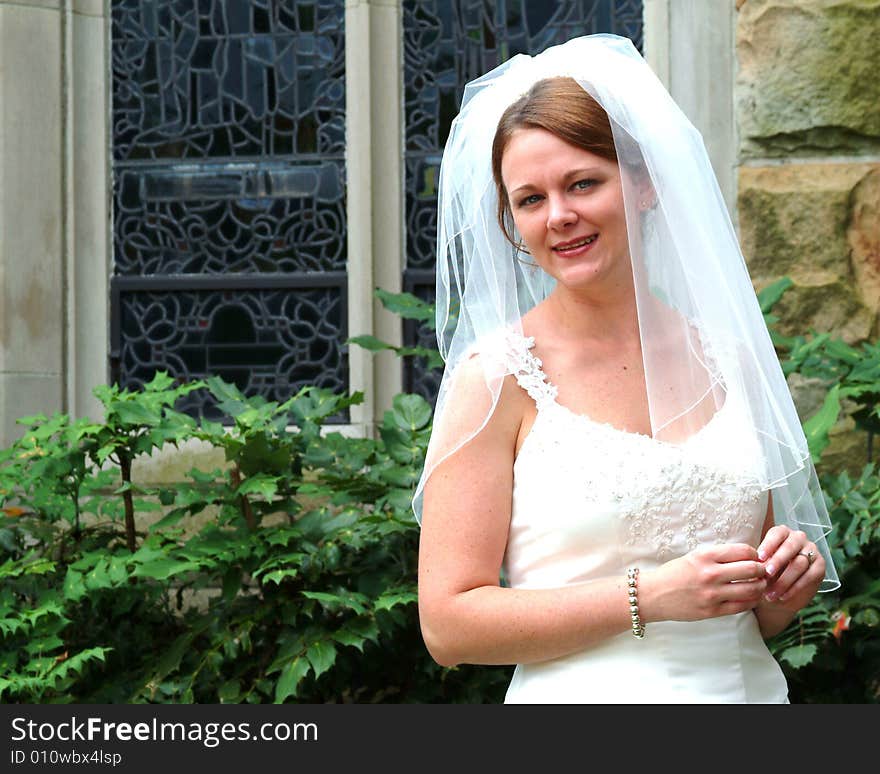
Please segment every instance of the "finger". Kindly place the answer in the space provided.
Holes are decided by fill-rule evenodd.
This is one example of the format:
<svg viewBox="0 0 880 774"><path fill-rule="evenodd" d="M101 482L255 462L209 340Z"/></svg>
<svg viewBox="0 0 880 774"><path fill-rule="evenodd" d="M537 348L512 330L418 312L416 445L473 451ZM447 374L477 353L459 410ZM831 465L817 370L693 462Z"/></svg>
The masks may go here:
<svg viewBox="0 0 880 774"><path fill-rule="evenodd" d="M758 561L758 555L756 550L753 546L743 543L733 543L731 544L720 544L711 547L710 552L711 557L717 562L726 563L744 561Z"/></svg>
<svg viewBox="0 0 880 774"><path fill-rule="evenodd" d="M720 602L753 603L757 604L761 599L767 588L767 582L763 579L751 579L753 580L739 581L725 585L721 591Z"/></svg>
<svg viewBox="0 0 880 774"><path fill-rule="evenodd" d="M779 600L784 602L801 593L811 588L815 592L825 574L825 566L824 561L819 556L819 561L814 562L813 564L787 591L780 595Z"/></svg>
<svg viewBox="0 0 880 774"><path fill-rule="evenodd" d="M815 550L815 546L806 540L806 535L800 531L791 531L786 539L766 561L765 564L768 577L772 577L781 573L784 569L794 558L799 553L803 551L805 553L811 550Z"/></svg>
<svg viewBox="0 0 880 774"><path fill-rule="evenodd" d="M791 531L786 525L776 525L768 530L757 549L758 556L761 561L766 561L768 557L772 556L787 538Z"/></svg>
<svg viewBox="0 0 880 774"><path fill-rule="evenodd" d="M724 583L739 582L743 582L756 579L766 580L766 573L764 564L758 561L737 561L720 564L718 566L718 580Z"/></svg>
<svg viewBox="0 0 880 774"><path fill-rule="evenodd" d="M791 588L800 578L806 574L810 566L806 557L798 554L785 567L778 577L769 584L766 593L766 597L769 601L773 601L778 598L787 593Z"/></svg>

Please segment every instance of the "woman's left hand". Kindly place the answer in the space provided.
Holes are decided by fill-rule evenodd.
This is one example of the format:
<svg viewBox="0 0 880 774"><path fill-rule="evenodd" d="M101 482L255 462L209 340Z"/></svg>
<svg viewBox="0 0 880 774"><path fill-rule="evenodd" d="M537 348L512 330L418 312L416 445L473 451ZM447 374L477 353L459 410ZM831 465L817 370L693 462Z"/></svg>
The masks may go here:
<svg viewBox="0 0 880 774"><path fill-rule="evenodd" d="M758 548L759 559L764 562L768 585L764 595L766 600L793 611L799 610L808 604L818 590L825 573L825 562L814 543L809 541L804 532L791 529L783 525L777 525L767 531Z"/></svg>

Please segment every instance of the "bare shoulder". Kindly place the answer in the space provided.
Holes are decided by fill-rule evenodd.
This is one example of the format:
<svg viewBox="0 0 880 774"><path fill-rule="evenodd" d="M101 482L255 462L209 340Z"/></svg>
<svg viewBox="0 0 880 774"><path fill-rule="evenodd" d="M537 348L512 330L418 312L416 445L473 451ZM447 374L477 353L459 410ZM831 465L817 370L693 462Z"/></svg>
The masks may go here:
<svg viewBox="0 0 880 774"><path fill-rule="evenodd" d="M500 443L510 442L511 449L528 406L528 397L517 383L514 375L493 376L497 371L492 361L493 354L476 352L458 365L451 377L444 405L443 416L437 418L442 426L435 427L435 432L472 434L473 430L480 428L481 442ZM493 379L501 383L496 400L493 394Z"/></svg>

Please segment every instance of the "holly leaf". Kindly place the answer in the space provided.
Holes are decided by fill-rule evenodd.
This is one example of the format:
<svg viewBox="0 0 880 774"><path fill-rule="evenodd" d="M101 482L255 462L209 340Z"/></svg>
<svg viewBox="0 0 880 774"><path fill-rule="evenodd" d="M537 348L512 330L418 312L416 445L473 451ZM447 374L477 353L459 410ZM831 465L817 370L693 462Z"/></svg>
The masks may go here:
<svg viewBox="0 0 880 774"><path fill-rule="evenodd" d="M275 699L275 703L283 703L288 697L296 696L299 684L303 678L307 675L311 667L310 663L305 657L297 656L284 667L280 676L276 684Z"/></svg>
<svg viewBox="0 0 880 774"><path fill-rule="evenodd" d="M317 641L308 647L306 653L308 660L312 667L316 678L332 667L335 662L337 653L336 647L332 642L324 641Z"/></svg>

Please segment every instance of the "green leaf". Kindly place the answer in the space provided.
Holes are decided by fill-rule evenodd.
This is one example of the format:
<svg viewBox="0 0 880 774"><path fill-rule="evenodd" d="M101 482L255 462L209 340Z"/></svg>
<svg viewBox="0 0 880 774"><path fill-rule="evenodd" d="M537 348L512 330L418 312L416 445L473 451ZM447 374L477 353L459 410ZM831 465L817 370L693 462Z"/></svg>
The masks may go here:
<svg viewBox="0 0 880 774"><path fill-rule="evenodd" d="M788 277L784 277L772 283L757 293L757 296L762 314L768 314L774 305L779 301L786 290L793 286L793 281Z"/></svg>
<svg viewBox="0 0 880 774"><path fill-rule="evenodd" d="M353 632L346 627L342 627L332 634L333 639L345 646L356 647L359 651L363 652L363 645L365 641L364 637Z"/></svg>
<svg viewBox="0 0 880 774"><path fill-rule="evenodd" d="M175 525L188 514L188 509L183 507L172 510L162 518L150 526L150 532L154 533L159 530L166 529Z"/></svg>
<svg viewBox="0 0 880 774"><path fill-rule="evenodd" d="M109 407L123 423L134 425L142 425L153 426L158 425L161 421L161 417L159 413L140 403L132 401L117 401Z"/></svg>
<svg viewBox="0 0 880 774"><path fill-rule="evenodd" d="M797 669L809 664L813 659L817 651L817 646L814 644L802 644L787 648L781 652L780 658L786 661L793 667Z"/></svg>
<svg viewBox="0 0 880 774"><path fill-rule="evenodd" d="M828 393L821 409L804 423L803 428L814 464L819 463L822 453L829 443L828 433L837 421L841 410L839 395L840 385L836 384Z"/></svg>
<svg viewBox="0 0 880 774"><path fill-rule="evenodd" d="M115 441L101 446L95 454L98 463L102 464L117 450L117 445Z"/></svg>
<svg viewBox="0 0 880 774"><path fill-rule="evenodd" d="M281 675L277 681L275 693L275 703L283 703L288 697L295 696L300 682L308 673L311 668L309 662L305 657L297 656L283 668Z"/></svg>
<svg viewBox="0 0 880 774"><path fill-rule="evenodd" d="M316 641L307 648L306 655L316 678L332 667L336 659L337 652L336 647L332 642L324 641Z"/></svg>
<svg viewBox="0 0 880 774"><path fill-rule="evenodd" d="M66 678L69 673L79 674L87 663L93 661L105 661L105 655L113 649L111 648L97 647L92 647L79 652L68 658L61 661L57 661L55 667L50 673L50 678L54 680Z"/></svg>
<svg viewBox="0 0 880 774"><path fill-rule="evenodd" d="M219 468L208 472L202 471L194 467L187 472L187 475L197 483L202 484L212 484L223 478L222 472Z"/></svg>
<svg viewBox="0 0 880 774"><path fill-rule="evenodd" d="M293 579L297 577L299 573L298 568L285 568L267 572L260 577L263 583L269 583L280 584L282 580L289 578Z"/></svg>
<svg viewBox="0 0 880 774"><path fill-rule="evenodd" d="M225 382L220 376L210 376L205 381L209 389L218 400L223 401L230 401L244 403L248 401L235 384Z"/></svg>
<svg viewBox="0 0 880 774"><path fill-rule="evenodd" d="M222 597L226 603L231 602L238 594L242 586L242 581L243 575L241 569L237 567L230 567L224 575L222 589Z"/></svg>
<svg viewBox="0 0 880 774"><path fill-rule="evenodd" d="M152 380L144 385L145 391L156 392L161 392L167 390L174 385L174 380L166 371L157 371Z"/></svg>
<svg viewBox="0 0 880 774"><path fill-rule="evenodd" d="M870 607L857 612L853 617L853 623L870 627L877 627L880 623L880 612L875 608Z"/></svg>
<svg viewBox="0 0 880 774"><path fill-rule="evenodd" d="M228 680L219 687L218 692L218 697L222 703L234 703L239 699L241 692L241 684L240 680Z"/></svg>
<svg viewBox="0 0 880 774"><path fill-rule="evenodd" d="M404 590L384 594L374 601L374 610L388 610L395 606L413 604L418 601L417 592Z"/></svg>
<svg viewBox="0 0 880 774"><path fill-rule="evenodd" d="M114 556L110 559L107 573L110 581L114 585L118 585L126 581L129 576L127 565L129 560L125 557Z"/></svg>
<svg viewBox="0 0 880 774"><path fill-rule="evenodd" d="M22 575L43 575L55 570L55 563L47 559L30 554L26 557L17 561L9 560L0 565L0 579L7 577L18 577Z"/></svg>
<svg viewBox="0 0 880 774"><path fill-rule="evenodd" d="M433 329L435 316L435 309L432 305L407 292L395 293L379 288L373 292L386 309L395 314L406 319L414 319L422 321Z"/></svg>
<svg viewBox="0 0 880 774"><path fill-rule="evenodd" d="M413 394L396 395L392 403L392 415L395 421L401 429L415 431L424 427L431 421L432 411L430 404L421 396Z"/></svg>
<svg viewBox="0 0 880 774"><path fill-rule="evenodd" d="M277 492L279 477L262 474L258 474L249 477L243 481L236 491L236 495L257 495L264 499L266 502L270 502L274 499Z"/></svg>
<svg viewBox="0 0 880 774"><path fill-rule="evenodd" d="M352 635L361 638L361 641L368 640L378 643L379 637L379 629L375 619L371 616L361 616L346 623L344 628Z"/></svg>
<svg viewBox="0 0 880 774"><path fill-rule="evenodd" d="M405 488L414 486L419 479L420 471L412 466L395 466L378 470L378 474L381 479L397 487Z"/></svg>
<svg viewBox="0 0 880 774"><path fill-rule="evenodd" d="M199 564L191 561L180 561L169 558L164 558L137 565L132 575L136 577L142 577L151 578L157 580L165 580L176 575L200 568Z"/></svg>
<svg viewBox="0 0 880 774"><path fill-rule="evenodd" d="M90 590L105 588L109 588L114 585L111 580L108 573L108 567L109 563L106 559L102 559L88 572L85 574L83 579L85 587Z"/></svg>
<svg viewBox="0 0 880 774"><path fill-rule="evenodd" d="M75 570L68 568L63 587L63 593L65 598L72 601L77 601L83 597L86 593L86 588L83 579L83 575Z"/></svg>
<svg viewBox="0 0 880 774"><path fill-rule="evenodd" d="M188 631L178 637L174 642L157 660L150 676L150 682L159 683L168 675L178 669L183 657L189 649L193 640L205 625L199 629Z"/></svg>
<svg viewBox="0 0 880 774"><path fill-rule="evenodd" d="M37 414L35 415L30 415L17 419L15 423L27 426L35 426L47 421L49 419L43 414Z"/></svg>
<svg viewBox="0 0 880 774"><path fill-rule="evenodd" d="M372 352L377 352L385 350L392 350L396 351L397 348L371 335L362 335L349 338L347 343L354 344Z"/></svg>
<svg viewBox="0 0 880 774"><path fill-rule="evenodd" d="M367 612L368 599L365 595L354 592L347 592L343 594L333 594L325 592L302 591L304 597L321 602L323 606L331 610L339 608L346 608L351 609L359 614L363 614Z"/></svg>
<svg viewBox="0 0 880 774"><path fill-rule="evenodd" d="M26 652L32 656L47 653L61 647L65 644L62 639L55 635L48 636L30 640L25 646Z"/></svg>
<svg viewBox="0 0 880 774"><path fill-rule="evenodd" d="M399 512L409 513L412 505L413 492L409 489L393 488L380 501L383 506Z"/></svg>

